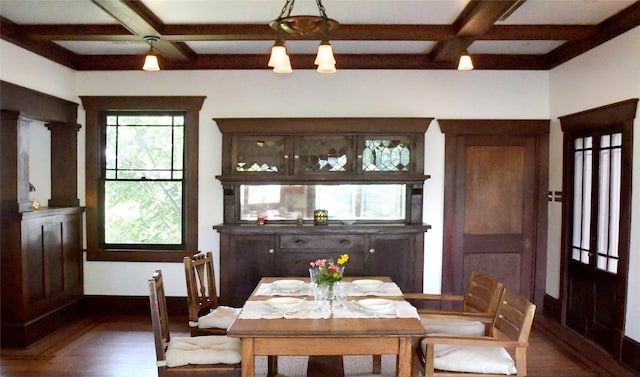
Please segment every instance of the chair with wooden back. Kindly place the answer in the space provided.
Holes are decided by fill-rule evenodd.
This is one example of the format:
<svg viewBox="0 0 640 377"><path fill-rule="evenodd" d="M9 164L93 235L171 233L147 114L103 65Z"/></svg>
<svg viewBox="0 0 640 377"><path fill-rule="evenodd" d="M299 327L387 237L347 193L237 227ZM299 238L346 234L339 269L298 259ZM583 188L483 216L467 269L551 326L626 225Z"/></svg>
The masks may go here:
<svg viewBox="0 0 640 377"><path fill-rule="evenodd" d="M490 327L489 334L485 336L478 336L435 334L426 336L422 341L421 347L416 349L413 366L425 376L450 376L455 372L463 372L464 377L476 375L489 376L499 376L513 374L520 376L527 376L527 365L526 356L528 345L528 340L535 313L536 306L524 297L505 290L496 313Z"/></svg>
<svg viewBox="0 0 640 377"><path fill-rule="evenodd" d="M427 333L441 333L475 335L485 335L489 324L493 319L497 310L503 291L503 284L489 275L474 271L471 275L464 295L409 293L404 294L405 299L412 301L439 301L443 303L461 303L461 308L457 310L446 310L418 309L423 324Z"/></svg>
<svg viewBox="0 0 640 377"><path fill-rule="evenodd" d="M226 334L226 330L239 314L240 309L226 306L219 306L216 288L212 251L204 253L198 253L183 259L185 271L187 290L187 298L189 318L189 324L192 336L207 335Z"/></svg>
<svg viewBox="0 0 640 377"><path fill-rule="evenodd" d="M167 310L162 274L160 270L156 270L152 277L148 281L150 293L150 304L152 323L155 342L158 372L158 377L171 376L202 376L237 377L241 375L241 340L221 335L216 335L196 337L179 337L171 338Z"/></svg>

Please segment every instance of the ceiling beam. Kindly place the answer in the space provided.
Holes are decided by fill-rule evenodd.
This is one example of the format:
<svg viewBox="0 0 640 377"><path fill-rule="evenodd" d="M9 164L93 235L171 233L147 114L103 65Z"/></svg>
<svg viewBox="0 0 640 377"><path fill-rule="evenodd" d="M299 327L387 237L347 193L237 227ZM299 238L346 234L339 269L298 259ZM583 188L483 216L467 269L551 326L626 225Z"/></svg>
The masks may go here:
<svg viewBox="0 0 640 377"><path fill-rule="evenodd" d="M477 38L489 30L500 17L519 1L517 0L499 0L489 1L471 0L453 24L453 27L456 32L456 37L448 40L437 43L429 54L429 58L434 61L444 61L455 62L460 54Z"/></svg>
<svg viewBox="0 0 640 377"><path fill-rule="evenodd" d="M187 61L194 57L195 53L184 44L179 44L162 39L162 30L164 26L160 20L140 2L128 0L92 0L92 2L109 14L125 28L135 35L141 40L146 36L155 36L161 39L153 44L154 50L160 55L168 59L180 61Z"/></svg>

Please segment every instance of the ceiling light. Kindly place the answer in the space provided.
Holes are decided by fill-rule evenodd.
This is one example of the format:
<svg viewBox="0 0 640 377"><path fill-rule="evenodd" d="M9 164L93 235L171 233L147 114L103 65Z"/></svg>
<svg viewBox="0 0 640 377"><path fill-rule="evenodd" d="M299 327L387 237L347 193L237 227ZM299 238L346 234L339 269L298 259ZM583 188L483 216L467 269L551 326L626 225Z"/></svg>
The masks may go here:
<svg viewBox="0 0 640 377"><path fill-rule="evenodd" d="M292 16L291 13L295 4L295 0L286 0L278 18L270 22L270 27L279 32L279 37L273 47L268 66L273 67L275 72L278 59L282 59L280 50L273 50L281 46L284 51L284 35L289 34L303 37L314 36L316 35L321 36L321 43L318 49L318 53L314 64L318 65L318 72L325 73L332 73L336 71L335 66L336 62L327 36L328 33L339 26L338 22L327 17L325 9L320 0L316 0L316 4L320 15L316 16L304 15ZM290 62L288 70L279 70L283 72L291 72ZM282 60L290 61L285 49L285 55L287 58Z"/></svg>
<svg viewBox="0 0 640 377"><path fill-rule="evenodd" d="M153 43L159 40L159 38L155 36L145 36L144 38L149 44L150 48L145 60L143 67L143 70L152 72L159 71L160 69L157 56L153 52Z"/></svg>
<svg viewBox="0 0 640 377"><path fill-rule="evenodd" d="M474 69L473 63L471 59L471 57L467 51L464 51L460 56L458 65L457 70L463 71L472 70Z"/></svg>

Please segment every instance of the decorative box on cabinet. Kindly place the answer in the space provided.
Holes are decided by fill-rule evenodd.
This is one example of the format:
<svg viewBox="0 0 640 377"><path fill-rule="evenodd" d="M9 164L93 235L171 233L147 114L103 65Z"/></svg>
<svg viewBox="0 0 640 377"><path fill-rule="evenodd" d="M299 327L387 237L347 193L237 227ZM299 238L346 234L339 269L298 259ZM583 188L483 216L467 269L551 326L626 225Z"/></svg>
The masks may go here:
<svg viewBox="0 0 640 377"><path fill-rule="evenodd" d="M263 226L251 225L221 225L213 227L220 233L220 283L221 301L229 305L241 305L248 297L262 276L308 276L309 263L319 258L336 258L343 253L348 253L350 257L345 273L349 276L390 276L405 291L422 291L423 246L424 234L430 227L426 225L376 225L354 226L335 225L323 226L267 225Z"/></svg>

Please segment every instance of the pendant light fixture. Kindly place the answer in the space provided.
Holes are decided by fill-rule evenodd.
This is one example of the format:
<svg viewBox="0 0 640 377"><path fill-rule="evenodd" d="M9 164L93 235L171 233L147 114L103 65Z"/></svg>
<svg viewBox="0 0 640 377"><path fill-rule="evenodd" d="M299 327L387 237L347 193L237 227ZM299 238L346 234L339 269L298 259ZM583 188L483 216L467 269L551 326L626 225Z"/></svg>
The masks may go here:
<svg viewBox="0 0 640 377"><path fill-rule="evenodd" d="M159 71L160 69L157 56L153 52L153 43L158 41L160 39L155 36L145 36L144 38L149 44L150 48L145 60L143 67L143 70L152 72Z"/></svg>
<svg viewBox="0 0 640 377"><path fill-rule="evenodd" d="M474 68L473 63L471 57L468 52L466 50L460 55L457 70L464 71L473 70Z"/></svg>
<svg viewBox="0 0 640 377"><path fill-rule="evenodd" d="M331 46L328 40L328 33L339 26L338 22L327 17L325 9L320 0L316 0L316 4L320 15L316 16L304 15L292 16L291 13L295 4L295 0L286 0L284 5L278 18L270 22L270 27L278 32L279 36L272 48L271 55L268 65L274 68L274 72L281 73L288 73L292 71L289 58L284 47L284 35L289 34L305 37L317 35L321 36L321 41L314 64L318 66L317 71L321 73L332 73L336 72L335 64L336 63ZM283 53L286 58L281 57Z"/></svg>

